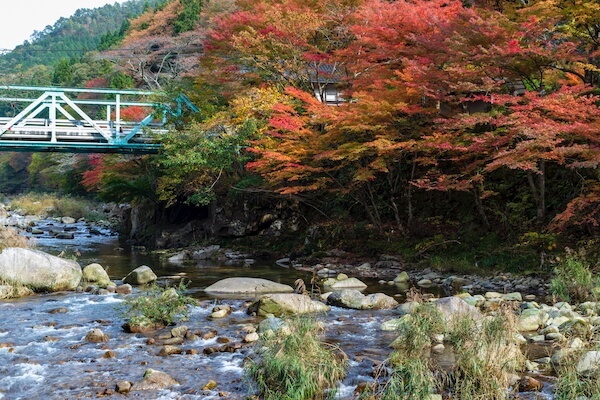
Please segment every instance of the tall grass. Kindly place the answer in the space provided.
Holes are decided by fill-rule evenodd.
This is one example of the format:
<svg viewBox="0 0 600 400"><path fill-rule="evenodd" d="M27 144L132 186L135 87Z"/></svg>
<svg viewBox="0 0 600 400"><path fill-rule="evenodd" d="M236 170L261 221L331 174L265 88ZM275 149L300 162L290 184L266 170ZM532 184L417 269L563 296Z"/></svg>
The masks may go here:
<svg viewBox="0 0 600 400"><path fill-rule="evenodd" d="M394 342L395 349L390 358L391 372L387 378L383 377L379 385L375 384L360 396L365 399L427 399L433 393L443 393L452 398L464 400L499 400L508 398L512 375L524 365L525 358L514 339L516 332L516 317L510 308L502 309L492 316L479 320L466 316L444 320L433 304L421 304L399 329L400 336ZM447 347L446 351L452 351L454 362L451 367L436 365L430 355L433 334L443 334Z"/></svg>
<svg viewBox="0 0 600 400"><path fill-rule="evenodd" d="M573 357L567 362L562 363L557 372L558 376L556 383L555 400L589 399L590 400L600 400L600 369L586 375L578 374L575 367L576 361Z"/></svg>
<svg viewBox="0 0 600 400"><path fill-rule="evenodd" d="M258 350L256 359L250 360L246 366L247 373L256 383L258 391L264 400L301 400L334 398L336 384L345 376L347 360L338 348L328 344L321 340L320 335L322 328L314 319L303 317L290 321L290 332L280 332L274 335L264 335L259 343L262 347Z"/></svg>
<svg viewBox="0 0 600 400"><path fill-rule="evenodd" d="M479 323L474 323L472 319L464 318L456 322L449 336L455 352L455 366L446 374L445 384L449 392L453 393L453 397L465 400L498 400L508 398L512 375L524 365L525 358L514 338L517 331L514 313L509 309L502 309L497 314L486 318Z"/></svg>
<svg viewBox="0 0 600 400"><path fill-rule="evenodd" d="M600 277L592 271L589 262L586 261L585 256L576 253L572 251L568 251L563 260L559 260L554 269L554 275L552 279L550 288L552 293L557 299L569 302L576 302L595 301L600 300Z"/></svg>

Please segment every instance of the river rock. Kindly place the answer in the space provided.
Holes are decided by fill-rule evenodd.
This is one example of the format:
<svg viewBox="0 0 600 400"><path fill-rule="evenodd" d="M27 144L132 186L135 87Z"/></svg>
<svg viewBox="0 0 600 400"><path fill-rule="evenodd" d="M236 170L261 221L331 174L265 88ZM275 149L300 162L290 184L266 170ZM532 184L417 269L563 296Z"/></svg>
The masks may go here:
<svg viewBox="0 0 600 400"><path fill-rule="evenodd" d="M263 296L248 308L248 313L256 313L257 315L266 316L270 314L276 316L281 316L314 313L323 313L329 311L329 307L321 302L313 300L308 296L300 294L290 293L276 293Z"/></svg>
<svg viewBox="0 0 600 400"><path fill-rule="evenodd" d="M159 390L167 388L176 385L181 384L171 376L163 372L152 369L149 369L145 371L142 381L134 383L131 389L132 391L155 390Z"/></svg>
<svg viewBox="0 0 600 400"><path fill-rule="evenodd" d="M124 284L116 287L115 292L118 294L124 295L131 294L132 292L132 286L129 284Z"/></svg>
<svg viewBox="0 0 600 400"><path fill-rule="evenodd" d="M108 342L109 338L109 336L104 333L101 329L96 328L88 332L85 337L85 340L91 343L99 343Z"/></svg>
<svg viewBox="0 0 600 400"><path fill-rule="evenodd" d="M118 381L116 385L115 390L117 393L124 394L129 393L129 390L130 392L132 386L131 382L123 380L119 381Z"/></svg>
<svg viewBox="0 0 600 400"><path fill-rule="evenodd" d="M71 217L66 216L61 218L61 222L64 224L73 224L77 221L75 219Z"/></svg>
<svg viewBox="0 0 600 400"><path fill-rule="evenodd" d="M168 263L178 264L191 259L191 256L189 252L184 250L168 258Z"/></svg>
<svg viewBox="0 0 600 400"><path fill-rule="evenodd" d="M195 260L207 260L213 258L219 253L220 249L220 245L211 245L204 248L197 250L192 253L192 258Z"/></svg>
<svg viewBox="0 0 600 400"><path fill-rule="evenodd" d="M99 287L105 288L112 283L106 271L101 265L96 263L92 263L84 267L82 272L83 274L83 280L90 282L95 282Z"/></svg>
<svg viewBox="0 0 600 400"><path fill-rule="evenodd" d="M26 286L35 291L50 291L75 290L78 286L82 277L82 271L80 266L77 262L50 255L40 251L22 248L6 248L0 254L0 280L17 285Z"/></svg>
<svg viewBox="0 0 600 400"><path fill-rule="evenodd" d="M474 306L470 305L458 296L449 296L436 300L435 304L446 322L451 322L459 318L470 318L479 320L483 317L480 311Z"/></svg>
<svg viewBox="0 0 600 400"><path fill-rule="evenodd" d="M221 280L209 286L204 291L208 293L239 294L274 293L292 293L293 289L291 286L282 284L264 279L260 278L240 277L234 277Z"/></svg>
<svg viewBox="0 0 600 400"><path fill-rule="evenodd" d="M334 291L327 297L327 303L330 305L347 308L356 309L391 309L398 306L398 302L393 298L382 293L378 293L366 295L355 289L344 289L342 290Z"/></svg>
<svg viewBox="0 0 600 400"><path fill-rule="evenodd" d="M251 343L255 342L259 340L259 336L257 332L251 332L246 335L243 340L244 343Z"/></svg>
<svg viewBox="0 0 600 400"><path fill-rule="evenodd" d="M522 311L518 318L517 325L517 329L520 331L537 331L541 324L541 310L532 308L530 309L526 309Z"/></svg>
<svg viewBox="0 0 600 400"><path fill-rule="evenodd" d="M353 277L349 278L344 274L339 274L337 278L331 278L327 279L322 283L326 291L330 291L337 290L346 289L350 288L360 290L367 288L367 285L358 279Z"/></svg>
<svg viewBox="0 0 600 400"><path fill-rule="evenodd" d="M131 271L128 275L123 278L123 283L128 283L134 285L142 285L156 281L157 277L150 267L143 265Z"/></svg>
<svg viewBox="0 0 600 400"><path fill-rule="evenodd" d="M589 351L584 353L577 363L576 368L577 372L583 374L588 374L596 371L600 369L600 351Z"/></svg>
<svg viewBox="0 0 600 400"><path fill-rule="evenodd" d="M394 283L408 283L410 282L410 278L407 272L406 271L402 271L393 279Z"/></svg>
<svg viewBox="0 0 600 400"><path fill-rule="evenodd" d="M184 325L183 325L172 328L170 332L172 337L177 338L181 338L185 337L189 330L188 326Z"/></svg>
<svg viewBox="0 0 600 400"><path fill-rule="evenodd" d="M213 308L213 309L210 317L214 319L223 318L231 314L232 310L231 306L227 305L219 305Z"/></svg>
<svg viewBox="0 0 600 400"><path fill-rule="evenodd" d="M168 356L177 354L181 354L183 353L183 349L181 347L173 345L167 345L169 344L162 346L158 354L160 356Z"/></svg>

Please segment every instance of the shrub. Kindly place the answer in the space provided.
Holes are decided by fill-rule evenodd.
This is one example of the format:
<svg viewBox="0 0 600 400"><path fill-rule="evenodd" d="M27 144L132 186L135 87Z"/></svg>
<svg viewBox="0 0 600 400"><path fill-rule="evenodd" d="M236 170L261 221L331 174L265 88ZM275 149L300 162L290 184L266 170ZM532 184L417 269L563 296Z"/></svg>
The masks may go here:
<svg viewBox="0 0 600 400"><path fill-rule="evenodd" d="M552 279L550 288L553 295L559 299L568 302L576 302L595 301L599 299L600 295L598 291L600 287L600 278L592 272L589 264L586 260L584 255L578 254L568 249L564 259L558 260L554 270L554 275Z"/></svg>
<svg viewBox="0 0 600 400"><path fill-rule="evenodd" d="M59 217L68 216L76 219L83 218L90 220L94 220L98 219L98 214L94 209L94 203L88 200L80 198L65 196L58 196L51 194L30 193L12 199L10 201L12 209L19 210L20 213L32 215L49 216Z"/></svg>
<svg viewBox="0 0 600 400"><path fill-rule="evenodd" d="M127 298L121 306L123 314L129 321L129 325L163 326L174 325L176 321L187 317L189 305L196 304L193 298L183 295L183 292L186 288L185 284L181 283L177 288L161 288L155 285L151 287L145 294L139 296Z"/></svg>
<svg viewBox="0 0 600 400"><path fill-rule="evenodd" d="M290 332L281 331L273 335L263 335L260 342L262 346L257 353L257 359L249 361L246 367L248 375L256 382L258 390L265 400L296 400L319 399L333 397L334 391L329 389L334 388L338 381L344 377L347 360L338 348L324 342L318 337L322 327L315 321L308 318L300 318L290 322Z"/></svg>

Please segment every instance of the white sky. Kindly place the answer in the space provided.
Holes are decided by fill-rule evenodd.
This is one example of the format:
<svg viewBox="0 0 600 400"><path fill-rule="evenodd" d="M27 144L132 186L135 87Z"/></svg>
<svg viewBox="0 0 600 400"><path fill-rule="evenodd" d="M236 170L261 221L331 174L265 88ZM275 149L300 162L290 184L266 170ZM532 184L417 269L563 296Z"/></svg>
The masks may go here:
<svg viewBox="0 0 600 400"><path fill-rule="evenodd" d="M122 3L126 0L8 0L3 0L2 8L0 12L2 30L0 30L0 49L13 49L30 38L34 31L43 31L47 25L53 26L56 21L62 17L66 18L74 14L77 9L84 8L96 8L107 4Z"/></svg>

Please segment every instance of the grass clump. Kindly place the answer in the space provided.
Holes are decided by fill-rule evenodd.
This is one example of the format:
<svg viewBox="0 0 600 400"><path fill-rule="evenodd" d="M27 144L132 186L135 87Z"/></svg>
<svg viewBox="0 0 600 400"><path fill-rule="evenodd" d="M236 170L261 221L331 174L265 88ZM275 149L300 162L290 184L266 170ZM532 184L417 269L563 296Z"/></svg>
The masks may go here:
<svg viewBox="0 0 600 400"><path fill-rule="evenodd" d="M289 322L289 331L280 331L272 335L263 335L260 343L262 347L257 351L257 359L249 361L246 367L247 373L256 383L258 391L264 400L300 400L334 398L335 386L345 376L347 360L338 348L323 341L320 337L322 327L315 320L308 318L299 318Z"/></svg>
<svg viewBox="0 0 600 400"><path fill-rule="evenodd" d="M557 299L568 302L576 302L581 303L587 301L596 301L600 300L600 278L593 270L583 254L578 254L568 248L564 259L557 260L550 288L552 293Z"/></svg>
<svg viewBox="0 0 600 400"><path fill-rule="evenodd" d="M61 217L68 216L77 219L84 218L88 220L95 220L99 219L99 214L95 209L95 203L86 199L67 196L58 196L53 194L43 193L29 193L24 195L11 199L10 203L13 210L17 210L22 214L57 217Z"/></svg>
<svg viewBox="0 0 600 400"><path fill-rule="evenodd" d="M554 394L556 400L564 400L581 399L600 400L600 369L587 374L578 374L575 367L576 363L574 359L573 362L566 363L559 368L558 373L558 377L556 383L556 389Z"/></svg>
<svg viewBox="0 0 600 400"><path fill-rule="evenodd" d="M447 390L453 394L453 398L459 398L465 400L498 400L508 398L512 375L524 365L525 358L514 338L518 331L516 327L515 316L511 309L506 308L500 310L497 314L487 317L480 321L474 321L468 317L457 320L448 335L454 349L455 363L452 369L446 374L445 383Z"/></svg>
<svg viewBox="0 0 600 400"><path fill-rule="evenodd" d="M389 360L391 371L388 377L381 379L361 394L362 399L402 400L415 399L426 399L436 392L448 397L464 400L500 400L509 398L512 375L524 365L525 358L514 338L517 331L515 313L509 308L501 309L492 316L478 318L472 315L460 314L454 318L444 317L434 304L427 303L419 305L415 311L400 325L399 336L394 342L395 349ZM438 364L430 352L435 336L443 335L446 352L451 352L453 361L450 366Z"/></svg>
<svg viewBox="0 0 600 400"><path fill-rule="evenodd" d="M139 296L127 298L121 306L123 315L128 319L128 326L146 326L153 327L174 325L179 320L187 318L188 312L188 306L196 303L194 299L183 294L186 288L185 284L181 283L178 287L162 288L155 285L150 287L148 291L144 294Z"/></svg>

